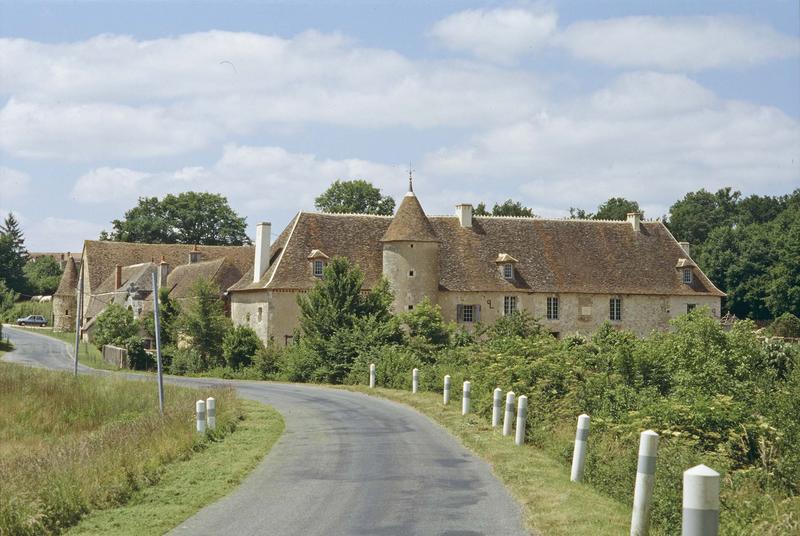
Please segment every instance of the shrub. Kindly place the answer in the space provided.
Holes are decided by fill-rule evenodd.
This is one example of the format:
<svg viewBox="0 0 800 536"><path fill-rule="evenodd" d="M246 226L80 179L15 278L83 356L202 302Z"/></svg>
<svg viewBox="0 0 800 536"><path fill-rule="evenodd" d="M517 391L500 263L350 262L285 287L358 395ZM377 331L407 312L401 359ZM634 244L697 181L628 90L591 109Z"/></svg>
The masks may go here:
<svg viewBox="0 0 800 536"><path fill-rule="evenodd" d="M155 363L154 357L145 350L142 338L138 336L133 336L126 340L124 346L127 352L129 367L135 370L145 370L152 369Z"/></svg>
<svg viewBox="0 0 800 536"><path fill-rule="evenodd" d="M272 342L259 349L253 357L253 366L258 372L260 379L273 379L279 371L282 362L284 358L283 353L285 353Z"/></svg>
<svg viewBox="0 0 800 536"><path fill-rule="evenodd" d="M222 355L222 341L226 332L231 328L231 322L225 315L220 291L216 284L206 279L198 279L193 286L192 290L193 300L182 318L180 331L190 339L197 359L194 364L197 368L192 372L198 372L212 367L225 365Z"/></svg>
<svg viewBox="0 0 800 536"><path fill-rule="evenodd" d="M99 348L106 344L124 347L126 341L137 334L138 330L138 324L134 318L133 312L117 304L112 303L97 317L95 333L94 332L93 341Z"/></svg>
<svg viewBox="0 0 800 536"><path fill-rule="evenodd" d="M254 356L260 351L264 349L263 344L253 329L247 326L236 326L228 331L225 335L222 342L222 351L226 364L233 369L238 369L243 366L249 366L252 362Z"/></svg>
<svg viewBox="0 0 800 536"><path fill-rule="evenodd" d="M791 313L786 312L772 322L767 330L771 336L794 338L800 338L800 318Z"/></svg>

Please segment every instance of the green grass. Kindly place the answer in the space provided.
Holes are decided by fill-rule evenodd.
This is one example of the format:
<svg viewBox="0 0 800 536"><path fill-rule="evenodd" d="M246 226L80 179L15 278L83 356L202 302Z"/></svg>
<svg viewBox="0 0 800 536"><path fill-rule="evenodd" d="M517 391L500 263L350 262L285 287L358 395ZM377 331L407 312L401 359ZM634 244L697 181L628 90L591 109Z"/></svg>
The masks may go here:
<svg viewBox="0 0 800 536"><path fill-rule="evenodd" d="M70 535L114 534L142 536L162 534L176 526L204 506L225 495L241 482L271 448L283 431L284 425L281 416L273 409L253 401L241 401L245 417L237 428L236 432L221 442L213 442L205 449L188 460L169 465L157 485L137 491L124 506L92 513L66 533Z"/></svg>
<svg viewBox="0 0 800 536"><path fill-rule="evenodd" d="M105 370L119 370L119 368L108 363L103 360L101 351L95 345L81 341L80 345L79 358L79 363L93 368ZM75 332L64 332L54 331L53 327L39 328L33 328L16 326L15 329L19 329L46 336L60 340L68 344L71 352L74 350L75 336Z"/></svg>
<svg viewBox="0 0 800 536"><path fill-rule="evenodd" d="M256 408L237 399L232 388L199 389L165 386L166 405L164 417L159 416L156 391L154 383L85 375L75 378L65 373L33 369L6 363L0 363L0 447L0 534L58 534L88 515L105 509L110 513L120 506L148 500L150 487L163 485L169 497L192 481L202 482L201 466L231 466L231 472L222 477L228 488L215 481L208 489L188 490L184 500L171 502L162 513L164 518L176 524L214 498L235 485L268 449L283 428L280 418L271 410ZM194 432L194 401L213 395L217 399L218 425L216 432L201 436ZM184 469L189 480L179 480ZM190 464L179 470L175 463Z"/></svg>
<svg viewBox="0 0 800 536"><path fill-rule="evenodd" d="M545 536L556 535L584 536L628 534L630 529L630 507L603 495L588 485L569 482L569 468L532 446L516 447L512 437L503 437L500 432L491 428L490 423L474 414L462 417L460 411L460 400L452 400L449 406L443 406L440 394L430 393L411 394L407 391L380 388L372 389L362 386L343 386L342 388L382 397L409 405L437 422L461 440L463 444L491 464L495 473L522 505L527 526L531 531Z"/></svg>

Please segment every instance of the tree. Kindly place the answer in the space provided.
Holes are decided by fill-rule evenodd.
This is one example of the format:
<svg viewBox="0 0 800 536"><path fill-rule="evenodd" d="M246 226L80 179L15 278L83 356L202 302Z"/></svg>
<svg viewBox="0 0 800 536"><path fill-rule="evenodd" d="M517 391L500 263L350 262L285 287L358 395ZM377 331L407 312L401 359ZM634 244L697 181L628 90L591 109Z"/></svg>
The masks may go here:
<svg viewBox="0 0 800 536"><path fill-rule="evenodd" d="M516 202L511 199L508 199L501 204L495 203L490 214L487 210L484 201L478 204L473 211L473 214L477 216L505 216L528 217L533 217L534 215L532 209L524 206L520 202Z"/></svg>
<svg viewBox="0 0 800 536"><path fill-rule="evenodd" d="M249 366L252 362L255 355L264 348L263 344L253 329L247 326L237 326L228 331L223 338L222 345L223 356L227 365L233 369L237 369L243 366Z"/></svg>
<svg viewBox="0 0 800 536"><path fill-rule="evenodd" d="M395 200L389 196L382 196L380 190L367 181L361 180L341 181L337 180L322 194L315 199L315 205L318 210L331 213L356 213L386 215L392 215L395 207Z"/></svg>
<svg viewBox="0 0 800 536"><path fill-rule="evenodd" d="M170 345L177 342L176 334L180 312L179 306L170 298L170 289L166 287L159 287L159 321L161 330L160 335L160 342L163 347ZM145 331L150 337L155 337L154 319L152 314L145 317L143 323Z"/></svg>
<svg viewBox="0 0 800 536"><path fill-rule="evenodd" d="M490 216L491 214L487 211L485 202L479 202L473 211L473 215L478 216Z"/></svg>
<svg viewBox="0 0 800 536"><path fill-rule="evenodd" d="M63 271L59 263L50 256L44 256L37 259L28 261L23 268L24 274L27 281L28 287L31 293L41 295L48 295L53 293L58 287Z"/></svg>
<svg viewBox="0 0 800 536"><path fill-rule="evenodd" d="M668 226L673 234L678 240L687 241L693 244L701 244L715 228L723 226L732 226L736 213L736 204L741 194L737 191L732 192L730 187L726 187L713 194L703 189L696 192L690 192L671 206Z"/></svg>
<svg viewBox="0 0 800 536"><path fill-rule="evenodd" d="M113 230L111 234L103 232L100 239L109 239L117 241L151 243L169 243L215 245L239 245L252 243L246 234L246 219L238 215L229 205L227 199L219 194L192 192L184 192L177 195L169 194L161 200L155 197L140 197L137 205L125 213L124 220L112 220Z"/></svg>
<svg viewBox="0 0 800 536"><path fill-rule="evenodd" d="M450 341L450 337L451 331L443 319L440 306L432 304L427 295L414 309L401 315L401 321L408 329L408 335L412 337L420 337L436 347L442 347L447 345Z"/></svg>
<svg viewBox="0 0 800 536"><path fill-rule="evenodd" d="M192 291L193 299L182 320L181 332L191 340L193 350L197 353L201 370L224 364L222 353L222 341L226 333L231 328L230 321L225 315L220 290L213 282L207 279L198 279L193 286Z"/></svg>
<svg viewBox="0 0 800 536"><path fill-rule="evenodd" d="M138 324L134 318L132 311L118 304L112 303L96 318L96 328L93 337L93 341L98 346L109 345L124 346L129 339L137 334L138 330Z"/></svg>
<svg viewBox="0 0 800 536"><path fill-rule="evenodd" d="M602 220L626 220L628 213L635 212L641 212L638 202L625 199L621 197L612 197L598 207L598 211L592 218Z"/></svg>
<svg viewBox="0 0 800 536"><path fill-rule="evenodd" d="M28 259L28 255L24 245L24 237L17 221L13 214L9 213L0 229L0 279L4 280L9 287L18 292L27 292L27 283L24 272L24 267Z"/></svg>

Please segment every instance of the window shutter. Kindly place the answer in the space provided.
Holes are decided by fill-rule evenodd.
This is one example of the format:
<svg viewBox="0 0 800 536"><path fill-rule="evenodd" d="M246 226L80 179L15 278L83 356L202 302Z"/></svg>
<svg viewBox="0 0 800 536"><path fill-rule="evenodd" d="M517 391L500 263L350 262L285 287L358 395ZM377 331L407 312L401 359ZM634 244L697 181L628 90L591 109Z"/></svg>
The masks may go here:
<svg viewBox="0 0 800 536"><path fill-rule="evenodd" d="M462 322L463 320L463 305L459 304L456 305L456 310L457 322Z"/></svg>
<svg viewBox="0 0 800 536"><path fill-rule="evenodd" d="M480 311L481 313L481 306L480 304L476 304L475 306L474 304L474 322L480 322L481 316Z"/></svg>

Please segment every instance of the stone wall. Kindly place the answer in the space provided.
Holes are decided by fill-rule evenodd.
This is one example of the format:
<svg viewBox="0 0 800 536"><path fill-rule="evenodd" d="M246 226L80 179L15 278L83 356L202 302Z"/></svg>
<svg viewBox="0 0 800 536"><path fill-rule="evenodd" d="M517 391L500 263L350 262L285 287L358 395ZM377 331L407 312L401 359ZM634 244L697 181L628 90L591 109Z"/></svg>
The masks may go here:
<svg viewBox="0 0 800 536"><path fill-rule="evenodd" d="M291 291L266 291L232 292L230 300L231 319L235 325L246 325L252 328L266 344L272 338L275 344L282 346L291 341L294 331L298 325L300 311L296 301L299 292Z"/></svg>
<svg viewBox="0 0 800 536"><path fill-rule="evenodd" d="M414 306L419 303L427 296L436 304L439 284L439 263L438 258L439 244L434 242L388 242L383 244L383 273L386 277L395 296L392 308L395 313L407 311L410 306Z"/></svg>

